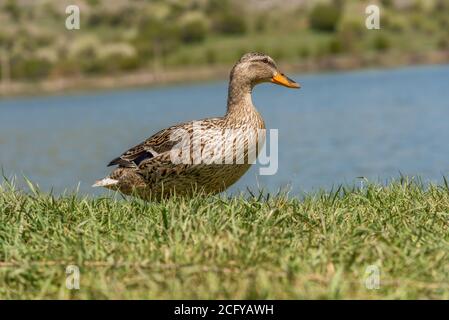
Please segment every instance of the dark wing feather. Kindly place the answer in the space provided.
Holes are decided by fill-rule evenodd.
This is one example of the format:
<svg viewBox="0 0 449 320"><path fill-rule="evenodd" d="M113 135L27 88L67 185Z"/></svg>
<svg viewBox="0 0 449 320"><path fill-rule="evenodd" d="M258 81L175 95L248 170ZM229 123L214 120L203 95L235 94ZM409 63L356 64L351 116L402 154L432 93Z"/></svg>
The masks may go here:
<svg viewBox="0 0 449 320"><path fill-rule="evenodd" d="M178 127L176 126L166 129L161 131L152 136L142 143L130 149L123 153L120 157L116 158L109 163L108 166L118 165L121 167L137 167L144 161L152 158L156 156L161 153L169 151L182 139L174 140L170 140L171 133Z"/></svg>
<svg viewBox="0 0 449 320"><path fill-rule="evenodd" d="M142 162L155 157L162 153L169 152L174 146L179 145L180 142L186 143L190 140L182 141L182 135L186 132L190 134L192 133L193 127L192 128L194 122L190 121L176 125L160 131L152 136L142 143L130 149L117 158L111 161L107 166L117 165L124 167L137 168ZM204 128L220 128L223 124L223 118L210 118L208 119L198 120Z"/></svg>
<svg viewBox="0 0 449 320"><path fill-rule="evenodd" d="M109 166L118 165L122 167L135 167L139 165L143 160L149 159L155 156L155 154L151 153L152 152L146 150L142 150L138 152L130 152L131 149L121 156L111 161L108 165Z"/></svg>

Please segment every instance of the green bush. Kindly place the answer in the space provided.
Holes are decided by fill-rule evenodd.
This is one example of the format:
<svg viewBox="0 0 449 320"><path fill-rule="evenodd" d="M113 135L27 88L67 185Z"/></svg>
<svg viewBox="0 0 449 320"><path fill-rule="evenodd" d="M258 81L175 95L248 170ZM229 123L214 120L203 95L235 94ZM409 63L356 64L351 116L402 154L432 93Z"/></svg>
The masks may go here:
<svg viewBox="0 0 449 320"><path fill-rule="evenodd" d="M267 15L259 15L258 17L257 15L254 25L254 30L257 32L264 32L267 28L267 22L268 18Z"/></svg>
<svg viewBox="0 0 449 320"><path fill-rule="evenodd" d="M335 37L331 39L328 44L328 52L331 54L338 54L342 52L343 52L343 45L341 41L338 37Z"/></svg>
<svg viewBox="0 0 449 320"><path fill-rule="evenodd" d="M277 60L281 60L285 58L286 54L284 50L280 47L278 47L274 49L271 54L273 58Z"/></svg>
<svg viewBox="0 0 449 320"><path fill-rule="evenodd" d="M80 68L80 69L83 73L90 74L95 74L100 73L106 70L107 66L99 59L96 51L95 48L90 47L86 48L81 52L80 52L77 58L79 62Z"/></svg>
<svg viewBox="0 0 449 320"><path fill-rule="evenodd" d="M140 61L137 56L127 57L122 56L118 56L116 61L117 67L118 70L125 71L133 70L137 69L140 65Z"/></svg>
<svg viewBox="0 0 449 320"><path fill-rule="evenodd" d="M18 20L20 17L21 13L21 9L17 3L17 1L15 0L8 0L4 3L3 8L3 10L16 20Z"/></svg>
<svg viewBox="0 0 449 320"><path fill-rule="evenodd" d="M391 43L389 37L383 34L379 34L373 38L373 48L377 51L385 51L391 47Z"/></svg>
<svg viewBox="0 0 449 320"><path fill-rule="evenodd" d="M299 47L298 51L298 55L302 58L306 58L310 57L311 53L309 48L305 46L300 46L302 47Z"/></svg>
<svg viewBox="0 0 449 320"><path fill-rule="evenodd" d="M393 5L393 1L391 0L381 0L381 2L382 6L387 7L392 7Z"/></svg>
<svg viewBox="0 0 449 320"><path fill-rule="evenodd" d="M205 58L207 63L210 64L215 64L217 61L217 55L214 49L210 48L208 48L205 53Z"/></svg>
<svg viewBox="0 0 449 320"><path fill-rule="evenodd" d="M246 31L246 24L244 19L240 16L234 14L230 13L225 13L217 17L214 23L214 30L219 33L224 34L244 34Z"/></svg>
<svg viewBox="0 0 449 320"><path fill-rule="evenodd" d="M181 29L180 33L181 35L181 40L186 43L196 42L200 42L203 41L206 36L207 32L207 28L205 24L201 21L197 20L195 20L184 24Z"/></svg>
<svg viewBox="0 0 449 320"><path fill-rule="evenodd" d="M449 3L447 3L447 0L436 0L436 2L434 8L435 13L441 12L442 11L449 10Z"/></svg>
<svg viewBox="0 0 449 320"><path fill-rule="evenodd" d="M141 58L146 58L148 57L153 58L156 51L160 54L165 54L175 49L179 44L181 36L180 35L181 32L179 26L172 21L162 21L151 18L152 19L145 19L139 26L137 35L132 42Z"/></svg>
<svg viewBox="0 0 449 320"><path fill-rule="evenodd" d="M385 27L385 29L387 29L397 33L402 33L407 27L407 21L404 19L399 18L391 15L386 15L386 16L382 21L382 27L386 26ZM389 23L385 24L386 20Z"/></svg>
<svg viewBox="0 0 449 320"><path fill-rule="evenodd" d="M441 38L440 37L440 41L439 39L437 45L438 48L443 50L448 49L449 49L449 41L447 37L445 36Z"/></svg>
<svg viewBox="0 0 449 320"><path fill-rule="evenodd" d="M78 60L68 59L64 58L60 60L59 60L52 69L51 74L51 75L55 77L59 77L63 76L64 77L77 75L81 72L80 67Z"/></svg>
<svg viewBox="0 0 449 320"><path fill-rule="evenodd" d="M341 10L337 6L329 4L317 4L312 10L309 17L309 22L312 29L319 31L332 32L336 30L341 14Z"/></svg>
<svg viewBox="0 0 449 320"><path fill-rule="evenodd" d="M26 59L20 58L18 59L13 59L11 67L11 74L13 79L21 79L34 80L47 77L50 72L52 65L49 61L43 59L35 58L28 58Z"/></svg>
<svg viewBox="0 0 449 320"><path fill-rule="evenodd" d="M103 15L99 11L97 12L93 12L88 16L87 21L87 26L92 27L96 27L104 23L105 21Z"/></svg>
<svg viewBox="0 0 449 320"><path fill-rule="evenodd" d="M361 41L366 30L361 22L354 20L348 20L341 23L337 35L338 39L344 51L355 51L357 48L357 46Z"/></svg>

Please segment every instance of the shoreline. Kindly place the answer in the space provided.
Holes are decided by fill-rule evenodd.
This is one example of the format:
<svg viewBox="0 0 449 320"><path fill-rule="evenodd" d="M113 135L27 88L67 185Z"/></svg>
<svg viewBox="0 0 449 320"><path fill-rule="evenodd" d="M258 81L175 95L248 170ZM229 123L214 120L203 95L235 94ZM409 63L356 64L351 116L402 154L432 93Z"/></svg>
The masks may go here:
<svg viewBox="0 0 449 320"><path fill-rule="evenodd" d="M0 98L28 97L37 96L54 95L77 92L85 92L146 87L153 87L172 84L218 80L223 80L227 78L230 69L229 65L217 65L213 66L192 66L175 69L168 69L155 72L153 70L143 69L128 73L103 76L82 76L54 79L48 79L38 82L14 81L7 83L0 84ZM361 70L374 67L379 68L393 68L417 65L435 65L449 63L449 50L435 51L424 53L414 53L406 55L397 52L379 53L364 56L354 55L344 55L325 57L317 59L307 59L301 62L294 63L290 62L278 63L284 72L295 73L314 73L340 71Z"/></svg>

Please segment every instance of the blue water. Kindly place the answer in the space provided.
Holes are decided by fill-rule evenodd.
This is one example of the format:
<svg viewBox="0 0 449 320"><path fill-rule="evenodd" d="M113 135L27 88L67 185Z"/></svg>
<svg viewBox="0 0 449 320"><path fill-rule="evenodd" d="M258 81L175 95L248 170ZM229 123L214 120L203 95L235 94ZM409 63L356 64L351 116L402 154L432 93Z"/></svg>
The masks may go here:
<svg viewBox="0 0 449 320"><path fill-rule="evenodd" d="M357 177L362 176L375 181L383 181L401 174L420 177L425 181L442 182L442 176L449 174L449 65L388 70L378 70L325 74L291 76L303 85L300 91L267 84L256 86L252 99L265 120L267 127L279 129L279 164L277 175L259 176L257 164L229 191L263 188L272 191L287 187L295 194L345 184L357 183ZM0 101L0 163L7 176L27 176L45 190L53 189L57 192L79 188L84 194L99 194L89 185L109 172L106 164L124 151L162 128L183 121L221 115L225 112L227 85L226 81L201 84L46 97L7 99Z"/></svg>

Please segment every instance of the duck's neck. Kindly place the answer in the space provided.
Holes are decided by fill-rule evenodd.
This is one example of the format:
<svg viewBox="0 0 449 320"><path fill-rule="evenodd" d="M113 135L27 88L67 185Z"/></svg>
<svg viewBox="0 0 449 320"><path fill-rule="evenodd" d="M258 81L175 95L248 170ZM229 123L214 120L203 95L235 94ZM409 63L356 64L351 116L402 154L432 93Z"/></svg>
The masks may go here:
<svg viewBox="0 0 449 320"><path fill-rule="evenodd" d="M239 77L231 77L229 84L228 93L227 110L226 117L231 118L242 118L246 115L256 112L257 114L257 111L253 105L251 96L253 87L251 83Z"/></svg>

